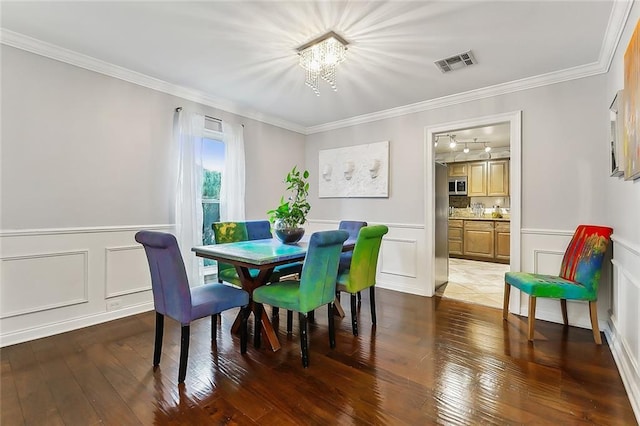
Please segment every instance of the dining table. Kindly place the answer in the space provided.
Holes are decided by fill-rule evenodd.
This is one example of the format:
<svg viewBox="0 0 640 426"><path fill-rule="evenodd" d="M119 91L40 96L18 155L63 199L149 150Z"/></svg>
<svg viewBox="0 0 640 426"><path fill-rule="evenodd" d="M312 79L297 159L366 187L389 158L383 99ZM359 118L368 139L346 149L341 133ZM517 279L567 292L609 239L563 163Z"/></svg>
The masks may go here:
<svg viewBox="0 0 640 426"><path fill-rule="evenodd" d="M297 262L304 260L308 249L309 239L305 236L302 240L296 243L283 243L276 238L244 241L192 247L192 250L196 256L234 265L243 288L251 295L250 305L254 317L256 312L252 299L253 290L268 283L269 278L276 266ZM275 331L267 313L263 310L260 318L254 318L254 321L260 321L262 331L270 348L275 352L281 347ZM352 251L355 245L355 239L347 239L343 245L343 251ZM250 269L257 270L257 274L251 273Z"/></svg>

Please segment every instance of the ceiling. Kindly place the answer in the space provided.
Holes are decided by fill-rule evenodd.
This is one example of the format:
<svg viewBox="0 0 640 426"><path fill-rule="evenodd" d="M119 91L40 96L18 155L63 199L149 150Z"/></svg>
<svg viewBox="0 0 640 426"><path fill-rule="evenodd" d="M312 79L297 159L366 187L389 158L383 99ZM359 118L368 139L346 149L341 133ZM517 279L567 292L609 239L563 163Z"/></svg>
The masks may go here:
<svg viewBox="0 0 640 426"><path fill-rule="evenodd" d="M333 1L102 2L98 1L82 2L15 2L3 0L1 4L2 43L37 51L44 41L49 56L69 58L76 54L75 63L86 63L90 57L116 67L118 76L132 70L129 80L134 81L142 75L188 94L183 97L307 133L320 126L370 115L410 109L422 103L446 100L450 97L507 84L514 90L523 82L532 82L532 86L605 72L629 8L628 2L598 1ZM337 69L337 93L322 81L318 97L304 83L304 73L298 62L296 48L329 30L337 32L349 42L346 60ZM478 64L445 74L437 69L434 62L472 49Z"/></svg>

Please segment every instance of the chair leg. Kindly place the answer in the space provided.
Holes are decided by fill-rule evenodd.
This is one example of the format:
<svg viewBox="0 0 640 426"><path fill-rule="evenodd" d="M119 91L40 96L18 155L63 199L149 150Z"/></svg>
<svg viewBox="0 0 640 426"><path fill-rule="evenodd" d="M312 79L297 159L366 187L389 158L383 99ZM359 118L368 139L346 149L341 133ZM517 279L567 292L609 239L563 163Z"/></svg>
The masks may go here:
<svg viewBox="0 0 640 426"><path fill-rule="evenodd" d="M287 310L287 333L290 334L292 333L293 319L293 311L289 310Z"/></svg>
<svg viewBox="0 0 640 426"><path fill-rule="evenodd" d="M563 320L564 325L567 326L568 324L567 304L567 300L565 299L560 299L561 307L562 314Z"/></svg>
<svg viewBox="0 0 640 426"><path fill-rule="evenodd" d="M156 319L155 342L154 348L153 367L154 372L159 365L161 356L161 352L163 340L164 315L156 312Z"/></svg>
<svg viewBox="0 0 640 426"><path fill-rule="evenodd" d="M361 304L361 292L357 292L357 304L359 308Z"/></svg>
<svg viewBox="0 0 640 426"><path fill-rule="evenodd" d="M300 342L301 348L302 364L304 368L307 368L309 364L308 341L307 332L308 334L307 319L307 314L299 313L300 331Z"/></svg>
<svg viewBox="0 0 640 426"><path fill-rule="evenodd" d="M358 336L357 312L356 301L356 295L351 293L350 298L351 312L352 328L352 332L354 336Z"/></svg>
<svg viewBox="0 0 640 426"><path fill-rule="evenodd" d="M261 345L261 322L263 307L261 303L254 302L254 348L259 349Z"/></svg>
<svg viewBox="0 0 640 426"><path fill-rule="evenodd" d="M534 338L535 317L536 301L536 297L532 296L529 296L529 305L528 332L528 340L532 342Z"/></svg>
<svg viewBox="0 0 640 426"><path fill-rule="evenodd" d="M505 282L504 290L503 309L503 320L506 320L508 316L509 303L510 299L510 295L511 285Z"/></svg>
<svg viewBox="0 0 640 426"><path fill-rule="evenodd" d="M247 336L248 332L247 328L248 322L248 318L250 314L250 310L248 306L242 307L240 312L242 319L240 330L241 354L245 354L247 350Z"/></svg>
<svg viewBox="0 0 640 426"><path fill-rule="evenodd" d="M186 376L186 372L188 355L189 347L190 329L190 325L183 325L181 332L181 347L180 354L179 369L178 382L179 384L184 382Z"/></svg>
<svg viewBox="0 0 640 426"><path fill-rule="evenodd" d="M272 307L272 317L277 317L279 314L279 307Z"/></svg>
<svg viewBox="0 0 640 426"><path fill-rule="evenodd" d="M315 323L315 313L312 309L312 311L308 312L308 322L313 323Z"/></svg>
<svg viewBox="0 0 640 426"><path fill-rule="evenodd" d="M211 340L214 341L216 340L217 328L217 322L218 314L215 314L211 316Z"/></svg>
<svg viewBox="0 0 640 426"><path fill-rule="evenodd" d="M601 345L602 343L601 337L598 324L597 313L597 301L589 301L590 316L591 322L594 339L597 345Z"/></svg>
<svg viewBox="0 0 640 426"><path fill-rule="evenodd" d="M330 348L335 348L336 344L335 339L335 334L334 311L334 303L330 303L326 306L328 306L328 315L329 335Z"/></svg>
<svg viewBox="0 0 640 426"><path fill-rule="evenodd" d="M372 324L375 325L377 324L376 314L375 297L375 287L371 285L370 290L370 305L372 321ZM358 296L360 296L360 293L358 293Z"/></svg>

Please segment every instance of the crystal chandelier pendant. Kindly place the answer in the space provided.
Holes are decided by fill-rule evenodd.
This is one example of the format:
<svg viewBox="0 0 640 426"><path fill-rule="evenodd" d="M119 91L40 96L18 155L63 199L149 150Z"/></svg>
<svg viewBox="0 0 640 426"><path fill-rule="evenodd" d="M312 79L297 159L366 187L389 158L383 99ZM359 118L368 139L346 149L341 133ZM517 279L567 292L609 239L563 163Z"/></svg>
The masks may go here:
<svg viewBox="0 0 640 426"><path fill-rule="evenodd" d="M345 60L347 43L343 38L332 32L330 32L298 48L300 59L300 66L304 68L306 73L305 80L305 84L312 88L315 94L319 96L319 92L318 83L320 79L326 81L333 90L337 92L336 76L337 65Z"/></svg>

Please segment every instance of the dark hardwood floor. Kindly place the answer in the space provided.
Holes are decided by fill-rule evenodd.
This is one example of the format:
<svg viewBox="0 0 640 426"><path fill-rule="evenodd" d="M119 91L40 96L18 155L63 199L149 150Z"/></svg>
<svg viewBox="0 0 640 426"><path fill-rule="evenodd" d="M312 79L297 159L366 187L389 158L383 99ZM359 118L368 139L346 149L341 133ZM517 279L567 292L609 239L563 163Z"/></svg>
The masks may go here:
<svg viewBox="0 0 640 426"><path fill-rule="evenodd" d="M316 323L310 325L310 368L302 369L296 317L293 336L286 336L286 312L281 311L278 328L282 349L276 353L264 348L256 351L250 343L246 356L239 353L239 339L228 331L236 312L225 313L215 344L210 342L210 320L193 322L186 386L177 387L180 328L176 322L167 319L161 368L155 373L151 369L154 333L154 312L150 312L63 334L1 349L1 425L35 425L224 424L296 425L305 424L382 424L386 425L465 424L637 424L608 345L595 346L591 331L538 321L534 345L526 341L526 319L510 316L508 323L502 322L500 310L446 299L421 297L377 289L378 327L371 328L367 293L363 295L359 338L352 336L349 317L336 320L337 347L329 349L326 309L316 312Z"/></svg>

